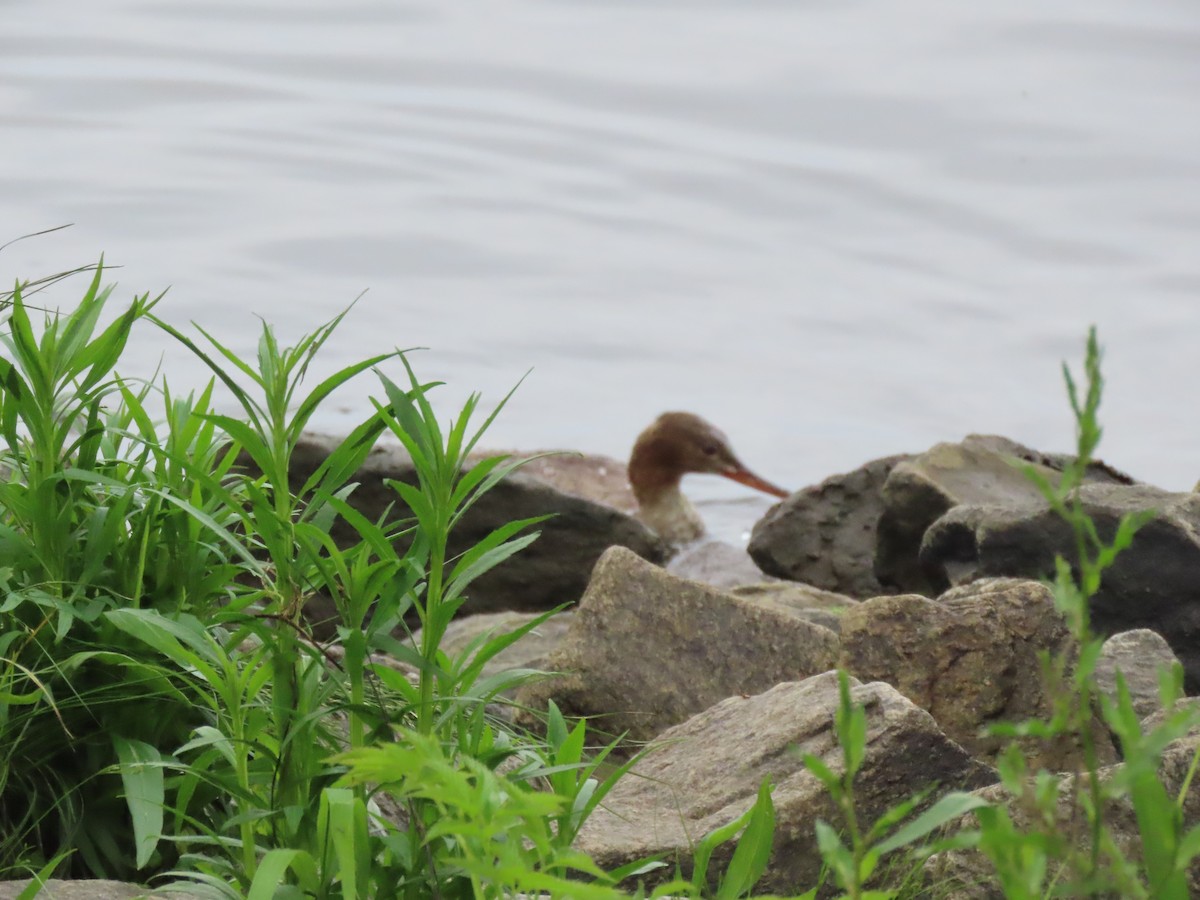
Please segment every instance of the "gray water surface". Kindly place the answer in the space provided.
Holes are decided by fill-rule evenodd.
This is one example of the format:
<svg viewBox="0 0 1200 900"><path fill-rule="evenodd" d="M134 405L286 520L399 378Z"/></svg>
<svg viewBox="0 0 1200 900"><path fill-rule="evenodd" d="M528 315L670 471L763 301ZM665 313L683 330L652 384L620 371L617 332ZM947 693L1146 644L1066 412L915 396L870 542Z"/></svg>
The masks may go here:
<svg viewBox="0 0 1200 900"><path fill-rule="evenodd" d="M767 478L795 489L879 455L915 450L974 431L997 432L1048 450L1068 449L1073 437L1057 363L1079 360L1088 323L1097 323L1106 351L1105 458L1167 488L1188 489L1200 475L1200 422L1192 387L1200 371L1200 10L1189 0L976 3L651 0L335 2L144 0L5 0L0 10L0 240L71 221L75 227L0 251L0 278L32 277L106 257L124 294L171 288L160 310L178 324L194 319L246 354L253 351L260 314L293 339L367 292L329 345L320 373L390 347L430 347L414 358L422 376L447 380L440 407L448 412L474 389L494 403L531 367L533 371L491 433L492 446L572 447L624 457L637 432L663 409L693 409L727 430L744 459ZM131 374L150 374L162 357L174 384L200 383L202 368L148 328L125 364ZM692 478L688 486L732 534L763 507L720 479ZM366 412L370 378L340 395L318 424L339 431ZM65 305L83 283L53 297Z"/></svg>

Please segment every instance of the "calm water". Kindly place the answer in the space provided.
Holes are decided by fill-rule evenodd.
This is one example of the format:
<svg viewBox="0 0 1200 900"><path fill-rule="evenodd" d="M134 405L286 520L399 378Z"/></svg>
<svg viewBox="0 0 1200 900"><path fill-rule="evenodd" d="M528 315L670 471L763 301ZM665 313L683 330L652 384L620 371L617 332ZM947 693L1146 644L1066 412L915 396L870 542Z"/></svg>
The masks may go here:
<svg viewBox="0 0 1200 900"><path fill-rule="evenodd" d="M1015 0L1005 3L766 0L530 0L378 2L3 0L0 20L0 240L71 221L69 230L0 252L0 278L29 277L107 257L124 294L168 288L167 317L200 322L245 352L254 347L259 313L293 337L367 292L330 345L324 370L389 347L429 346L416 361L422 375L445 379L444 409L478 388L494 401L533 367L488 443L524 447L567 446L624 456L638 430L664 408L694 409L724 427L747 462L771 480L796 488L874 457L980 431L999 432L1045 449L1066 449L1072 436L1056 365L1079 358L1087 324L1097 322L1107 350L1106 458L1140 477L1180 490L1200 478L1200 416L1193 390L1200 364L1200 10L1192 0ZM698 478L690 487L728 534L757 510L736 486ZM125 368L146 375L164 354L174 382L199 381L201 370L148 330ZM366 409L367 379L326 413L322 426L339 430Z"/></svg>

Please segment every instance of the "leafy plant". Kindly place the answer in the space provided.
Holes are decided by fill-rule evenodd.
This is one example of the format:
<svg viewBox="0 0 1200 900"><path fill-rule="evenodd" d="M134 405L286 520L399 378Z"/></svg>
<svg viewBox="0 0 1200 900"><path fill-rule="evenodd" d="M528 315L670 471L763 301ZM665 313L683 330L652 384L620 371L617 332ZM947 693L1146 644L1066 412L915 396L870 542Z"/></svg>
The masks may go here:
<svg viewBox="0 0 1200 900"><path fill-rule="evenodd" d="M1002 782L1020 816L999 805L977 810L979 832L965 835L989 858L1008 897L1037 898L1052 890L1078 896L1104 895L1114 890L1127 897L1182 898L1188 896L1186 868L1200 850L1200 828L1185 832L1180 810L1187 783L1173 802L1157 774L1165 746L1200 723L1196 709L1177 707L1159 725L1144 734L1123 678L1119 677L1117 699L1097 694L1093 680L1103 641L1092 629L1090 602L1100 588L1103 574L1133 542L1137 531L1153 518L1154 512L1124 514L1107 536L1087 512L1080 490L1102 435L1098 414L1103 388L1100 351L1094 327L1087 338L1082 392L1066 364L1063 373L1076 426L1076 454L1054 482L1029 465L1022 467L1050 506L1070 527L1074 545L1070 558L1058 555L1051 590L1079 649L1077 657L1043 658L1043 668L1055 706L1049 718L993 728L1000 735L1075 742L1082 750L1084 769L1066 777L1043 771L1029 773L1026 758L1015 744L998 760ZM1110 810L1125 797L1133 804L1140 835L1140 859L1127 857L1109 825ZM1121 744L1123 764L1113 776L1101 772L1094 727L1096 708ZM1182 673L1177 663L1173 670L1161 673L1161 700L1169 710L1182 695ZM1065 793L1070 812L1065 821L1058 808Z"/></svg>
<svg viewBox="0 0 1200 900"><path fill-rule="evenodd" d="M220 468L221 456L212 432L196 425L193 416L210 395L166 400L166 422L155 425L148 407L156 391L124 382L113 371L134 327L157 302L139 296L103 330L99 327L111 289L102 289L99 266L78 307L69 314L46 313L36 326L19 283L11 294L6 332L0 336L0 432L4 436L0 467L0 731L0 866L51 856L64 847L72 868L97 874L129 875L137 863L120 845L129 830L120 794L119 755L131 747L169 741L189 728L190 708L167 684L154 660L112 628L104 613L118 608L209 609L229 593L225 581L235 573L221 550L199 539L189 515L161 499L180 479L170 460L189 455ZM191 498L203 507L209 498L193 490Z"/></svg>
<svg viewBox="0 0 1200 900"><path fill-rule="evenodd" d="M902 848L918 847L923 855L945 847L944 842L923 848L917 843L969 811L986 806L986 802L972 795L960 792L950 792L913 819L914 812L928 799L929 791L920 792L889 809L865 830L860 823L853 790L854 781L864 762L867 744L867 723L865 708L852 699L847 672L838 670L839 704L834 717L835 730L842 753L842 773L838 774L820 758L810 754L803 755L804 766L824 784L844 820L844 833L840 834L829 822L818 819L815 825L817 841L823 860L843 892L841 897L853 900L880 900L897 896L896 890L868 890L867 886L882 860L889 854Z"/></svg>

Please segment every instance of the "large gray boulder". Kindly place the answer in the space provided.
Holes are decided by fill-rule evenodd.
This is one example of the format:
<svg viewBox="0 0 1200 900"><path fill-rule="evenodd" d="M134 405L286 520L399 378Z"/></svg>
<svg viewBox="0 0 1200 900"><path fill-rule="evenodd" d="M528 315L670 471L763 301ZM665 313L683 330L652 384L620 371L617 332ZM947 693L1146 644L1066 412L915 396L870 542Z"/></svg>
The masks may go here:
<svg viewBox="0 0 1200 900"><path fill-rule="evenodd" d="M1136 715L1143 720L1163 710L1159 689L1159 673L1174 667L1179 661L1165 639L1155 632L1144 628L1112 635L1104 644L1095 671L1095 680L1098 688L1115 701L1117 697L1117 673L1123 675Z"/></svg>
<svg viewBox="0 0 1200 900"><path fill-rule="evenodd" d="M875 577L874 566L877 524L883 511L881 489L894 467L911 458L905 454L872 461L850 472L833 476L816 485L797 492L772 508L754 527L748 549L750 555L762 570L768 574L862 599L887 592Z"/></svg>
<svg viewBox="0 0 1200 900"><path fill-rule="evenodd" d="M614 546L599 560L563 646L546 661L546 667L566 674L521 688L517 702L536 711L552 698L565 713L600 717L601 726L612 733L627 732L633 740L646 740L731 695L759 693L779 683L803 678L832 668L838 652L837 636L827 629L809 622L790 611L732 596L700 584L675 577L624 548Z"/></svg>
<svg viewBox="0 0 1200 900"><path fill-rule="evenodd" d="M1200 495L1168 492L1145 485L1085 484L1078 493L1085 511L1091 516L1102 539L1111 540L1122 514L1151 510L1157 513L1104 574L1100 589L1091 602L1091 624L1103 636L1145 627L1163 636L1184 665L1188 693L1200 692ZM937 584L994 576L1041 578L1053 576L1055 554L1073 558L1074 536L1067 524L1038 497L1019 504L958 507L944 515L929 529L920 551L921 562Z"/></svg>
<svg viewBox="0 0 1200 900"><path fill-rule="evenodd" d="M562 492L547 482L518 471L498 484L469 510L451 536L450 557L463 552L501 525L514 520L550 514L554 517L538 526L542 536L529 547L472 583L463 615L503 610L542 611L580 598L593 566L605 549L616 544L655 562L665 559L666 549L660 540L640 522L620 510ZM359 483L348 502L373 521L392 505L394 518L408 513L395 490L384 483L388 479L417 484L416 471L401 446L377 445L352 480ZM291 475L297 487L326 459L339 440L328 436L310 434L303 437L293 458ZM336 613L330 601L314 597L305 611L318 636L328 637ZM356 540L353 531L339 519L333 534L341 544Z"/></svg>
<svg viewBox="0 0 1200 900"><path fill-rule="evenodd" d="M1040 500L1040 492L1021 470L1022 463L1033 466L1040 475L1053 481L1062 469L1065 457L1043 454L1001 436L971 435L959 443L942 443L915 457L898 462L889 473L882 489L882 510L879 518L873 570L883 588L889 592L912 592L934 597L949 585L937 572L931 575L920 553L927 529L951 509L963 505L1019 505ZM1130 483L1129 478L1098 461L1089 468L1085 481L1100 483Z"/></svg>
<svg viewBox="0 0 1200 900"><path fill-rule="evenodd" d="M992 761L1005 744L1004 740L981 733L985 725L998 721L1017 722L1052 715L1052 703L1042 680L1039 653L1073 658L1078 651L1061 615L1055 610L1050 590L1036 582L993 579L950 591L935 601L913 594L874 598L849 609L842 616L840 666L862 680L885 681L932 715L946 734L982 760ZM1072 770L1078 759L1076 746L1066 744L1030 743L1024 747L1035 765L1058 771ZM1115 761L1115 752L1099 724L1096 732L1106 762Z"/></svg>
<svg viewBox="0 0 1200 900"><path fill-rule="evenodd" d="M692 844L713 829L728 824L752 805L764 777L773 780L776 827L768 872L756 888L759 893L794 894L815 886L821 865L813 824L820 817L839 830L845 825L824 786L802 765L802 754L816 755L834 771L842 771L842 755L831 724L839 699L836 673L828 672L800 682L782 683L755 697L732 696L666 732L630 775L621 780L583 827L576 846L594 856L603 868L615 867L649 855L665 854L668 866L661 874L669 878L677 863L685 876L690 875ZM860 826L866 826L893 805L920 790L936 786L938 792L977 787L995 781L993 774L942 733L929 715L885 684L852 684L851 700L866 707L867 746L855 793ZM725 871L733 850L728 843L717 849L709 868L710 877Z"/></svg>

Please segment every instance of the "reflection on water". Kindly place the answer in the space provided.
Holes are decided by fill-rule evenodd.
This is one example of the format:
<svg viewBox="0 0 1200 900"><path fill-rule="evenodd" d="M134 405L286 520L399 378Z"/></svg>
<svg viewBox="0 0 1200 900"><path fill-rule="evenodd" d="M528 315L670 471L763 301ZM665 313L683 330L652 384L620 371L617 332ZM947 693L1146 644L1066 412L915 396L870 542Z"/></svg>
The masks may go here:
<svg viewBox="0 0 1200 900"><path fill-rule="evenodd" d="M495 401L531 366L534 371L495 428L495 446L570 446L623 456L638 431L663 409L694 409L729 432L743 457L767 477L796 488L870 458L984 430L1052 450L1072 441L1056 363L1080 357L1086 325L1096 321L1107 346L1106 456L1116 465L1171 488L1189 488L1200 473L1200 418L1190 412L1200 318L1200 114L1200 17L1179 0L1049 4L747 2L546 3L504 0L479 8L436 2L51 2L8 2L0 35L0 194L4 199L4 238L70 221L74 229L0 252L0 278L37 275L106 256L127 291L171 289L166 309L176 321L197 320L248 352L261 314L292 338L368 291L331 344L325 370L388 346L423 346L421 374L444 379L447 410L476 388ZM175 381L201 378L200 368L148 330L129 363L147 374L165 353ZM327 412L324 427L340 430L366 409L367 380ZM721 502L746 496L720 479L695 479L688 488L728 520Z"/></svg>

